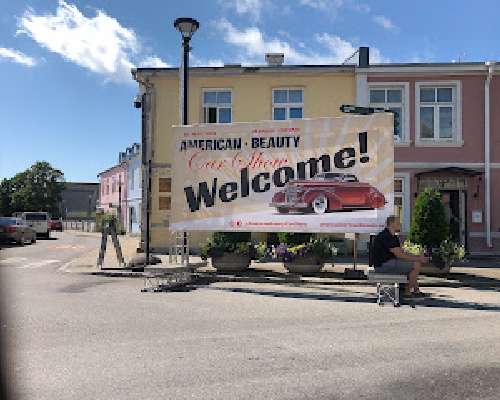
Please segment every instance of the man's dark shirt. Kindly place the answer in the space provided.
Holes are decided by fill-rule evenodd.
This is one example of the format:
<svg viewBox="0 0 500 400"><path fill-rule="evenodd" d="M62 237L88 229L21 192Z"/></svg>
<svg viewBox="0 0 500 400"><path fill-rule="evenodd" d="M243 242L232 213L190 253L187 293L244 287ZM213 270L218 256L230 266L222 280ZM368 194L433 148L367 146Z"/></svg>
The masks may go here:
<svg viewBox="0 0 500 400"><path fill-rule="evenodd" d="M399 239L396 235L392 235L389 230L386 228L375 237L373 247L374 254L373 255L374 267L380 267L384 263L392 259L396 256L389 250L396 247L400 247L400 243Z"/></svg>

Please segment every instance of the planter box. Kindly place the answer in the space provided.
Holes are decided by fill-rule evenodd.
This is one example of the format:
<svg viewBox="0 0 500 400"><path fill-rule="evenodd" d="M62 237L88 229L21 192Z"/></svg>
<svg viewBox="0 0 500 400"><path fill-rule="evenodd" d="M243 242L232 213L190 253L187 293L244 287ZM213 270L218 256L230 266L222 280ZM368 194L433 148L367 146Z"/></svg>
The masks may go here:
<svg viewBox="0 0 500 400"><path fill-rule="evenodd" d="M429 275L433 275L444 276L448 274L450 270L451 266L449 265L445 267L442 269L438 268L434 265L430 263L423 263L421 267L420 273L422 274Z"/></svg>
<svg viewBox="0 0 500 400"><path fill-rule="evenodd" d="M236 254L230 253L224 253L224 255L216 257L212 257L212 266L219 272L239 272L248 269L250 262L250 257L247 255Z"/></svg>
<svg viewBox="0 0 500 400"><path fill-rule="evenodd" d="M300 256L293 259L293 261L285 261L284 266L289 272L299 274L305 275L310 274L314 274L320 272L324 265L322 261L321 263L316 257L312 256L308 256L302 257Z"/></svg>

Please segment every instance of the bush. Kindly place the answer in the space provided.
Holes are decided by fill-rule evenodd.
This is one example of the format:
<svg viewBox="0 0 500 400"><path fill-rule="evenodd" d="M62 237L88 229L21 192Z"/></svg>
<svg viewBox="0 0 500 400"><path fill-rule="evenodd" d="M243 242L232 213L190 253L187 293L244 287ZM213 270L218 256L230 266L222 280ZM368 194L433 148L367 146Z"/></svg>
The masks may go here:
<svg viewBox="0 0 500 400"><path fill-rule="evenodd" d="M217 257L221 256L225 253L231 253L235 254L248 255L253 258L255 252L253 247L250 242L251 240L251 234L248 232L215 232L212 237L207 240L201 247L201 258L206 259L209 257Z"/></svg>
<svg viewBox="0 0 500 400"><path fill-rule="evenodd" d="M121 223L117 220L116 216L112 214L104 213L106 214L97 214L96 219L96 231L99 232L103 232L104 227L113 219L115 219L116 223L116 230L117 234L124 234L125 230Z"/></svg>
<svg viewBox="0 0 500 400"><path fill-rule="evenodd" d="M298 245L302 244L307 243L311 240L312 234L310 233L283 232L282 232L280 232L277 234L279 242L284 244L291 245Z"/></svg>
<svg viewBox="0 0 500 400"><path fill-rule="evenodd" d="M412 243L421 245L430 249L439 247L442 242L448 237L449 232L449 228L446 220L444 206L441 201L441 194L436 189L427 188L417 197L413 212L408 239Z"/></svg>

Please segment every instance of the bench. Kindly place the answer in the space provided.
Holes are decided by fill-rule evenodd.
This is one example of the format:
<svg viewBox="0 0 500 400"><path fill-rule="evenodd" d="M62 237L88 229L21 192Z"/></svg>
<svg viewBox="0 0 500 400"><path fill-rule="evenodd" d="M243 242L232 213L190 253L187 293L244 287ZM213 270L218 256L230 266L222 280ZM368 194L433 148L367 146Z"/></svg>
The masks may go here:
<svg viewBox="0 0 500 400"><path fill-rule="evenodd" d="M395 307L400 307L400 284L406 284L408 280L406 275L394 274L378 273L374 271L371 267L368 271L368 281L376 283L377 287L377 303L380 307L387 301L391 301Z"/></svg>

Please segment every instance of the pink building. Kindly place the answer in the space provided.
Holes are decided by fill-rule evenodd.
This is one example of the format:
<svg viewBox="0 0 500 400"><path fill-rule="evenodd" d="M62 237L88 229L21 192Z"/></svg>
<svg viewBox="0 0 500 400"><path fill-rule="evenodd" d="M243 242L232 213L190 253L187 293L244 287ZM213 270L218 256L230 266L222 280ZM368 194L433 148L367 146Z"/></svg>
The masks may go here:
<svg viewBox="0 0 500 400"><path fill-rule="evenodd" d="M500 84L499 67L489 63L442 63L436 64L407 64L361 65L356 71L357 104L391 108L400 115L400 122L395 135L395 193L396 210L401 216L404 232L409 231L410 215L417 194L427 187L433 187L448 195L452 214L450 230L454 238L464 244L472 254L500 254Z"/></svg>
<svg viewBox="0 0 500 400"><path fill-rule="evenodd" d="M122 160L122 153L120 153L120 163L102 172L97 175L100 181L99 192L99 199L97 209L107 213L115 213L120 216L122 224L126 221L127 203L126 204L127 194L127 166L126 162Z"/></svg>

